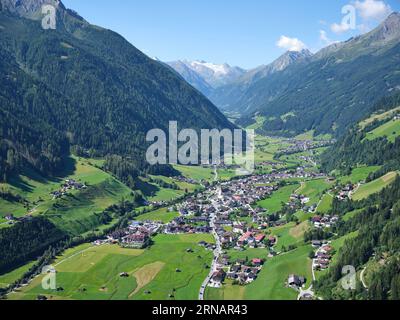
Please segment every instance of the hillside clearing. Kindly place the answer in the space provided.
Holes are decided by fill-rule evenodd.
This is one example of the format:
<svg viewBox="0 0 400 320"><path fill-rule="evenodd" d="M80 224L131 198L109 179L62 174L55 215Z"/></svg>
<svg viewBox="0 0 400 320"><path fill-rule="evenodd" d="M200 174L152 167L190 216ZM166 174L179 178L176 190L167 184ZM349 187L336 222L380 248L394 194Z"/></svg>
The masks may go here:
<svg viewBox="0 0 400 320"><path fill-rule="evenodd" d="M352 195L352 199L356 201L364 199L370 196L371 195L379 192L389 185L395 180L398 173L396 172L390 172L384 176L368 183L366 184L361 185L356 192Z"/></svg>

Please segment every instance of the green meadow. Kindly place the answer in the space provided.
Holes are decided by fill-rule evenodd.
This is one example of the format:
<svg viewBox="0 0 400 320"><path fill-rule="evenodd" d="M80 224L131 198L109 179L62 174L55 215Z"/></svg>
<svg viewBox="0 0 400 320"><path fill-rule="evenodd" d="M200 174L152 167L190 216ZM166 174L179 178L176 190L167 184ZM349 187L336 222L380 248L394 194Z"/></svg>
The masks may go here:
<svg viewBox="0 0 400 320"><path fill-rule="evenodd" d="M198 166L192 166L174 165L174 168L180 172L184 176L188 178L196 180L200 182L201 180L212 181L213 181L215 177L213 168Z"/></svg>
<svg viewBox="0 0 400 320"><path fill-rule="evenodd" d="M145 220L154 221L160 221L164 223L168 223L172 221L174 218L179 216L179 213L174 211L172 212L168 211L168 208L163 208L143 214L137 217L136 220L141 221L147 221Z"/></svg>
<svg viewBox="0 0 400 320"><path fill-rule="evenodd" d="M287 253L282 254L272 258L267 259L257 279L251 284L244 286L235 285L230 281L226 281L226 284L221 288L216 289L212 288L207 288L205 298L207 300L296 300L298 295L296 291L290 288L286 287L286 282L290 274L295 274L306 277L307 281L306 286L310 286L312 281L311 266L311 261L308 256L312 246L303 245L297 249Z"/></svg>
<svg viewBox="0 0 400 320"><path fill-rule="evenodd" d="M274 248L278 252L283 250L283 248L288 249L289 246L297 245L301 245L303 242L303 238L305 231L309 229L309 224L307 220L297 225L293 222L282 226L274 227L270 229L270 233L277 238L277 243Z"/></svg>
<svg viewBox="0 0 400 320"><path fill-rule="evenodd" d="M338 177L338 181L343 184L349 183L349 182L354 184L367 179L368 176L372 173L380 169L380 166L363 166L361 167L355 168L353 169L351 174L347 176L344 176Z"/></svg>
<svg viewBox="0 0 400 320"><path fill-rule="evenodd" d="M346 222L350 220L362 211L364 209L359 209L357 210L356 210L349 212L344 215L342 219Z"/></svg>
<svg viewBox="0 0 400 320"><path fill-rule="evenodd" d="M386 137L389 141L393 143L395 140L400 134L400 119L396 120L391 120L375 129L372 131L367 133L366 138L368 140L373 140L382 137Z"/></svg>
<svg viewBox="0 0 400 320"><path fill-rule="evenodd" d="M331 210L333 202L333 196L327 193L327 194L324 195L319 204L317 208L317 212L322 213L327 213Z"/></svg>
<svg viewBox="0 0 400 320"><path fill-rule="evenodd" d="M384 176L368 183L366 184L361 185L356 192L352 195L352 199L356 201L364 199L370 196L371 195L379 192L393 182L398 174L397 172L390 172Z"/></svg>
<svg viewBox="0 0 400 320"><path fill-rule="evenodd" d="M400 112L400 107L397 107L397 108L387 111L388 112L374 114L370 117L361 122L360 123L359 125L361 129L363 129L368 125L372 123L377 120L377 121L381 121L389 118L396 114L399 110Z"/></svg>
<svg viewBox="0 0 400 320"><path fill-rule="evenodd" d="M306 285L307 287L312 283L311 264L311 260L308 256L311 249L311 246L304 245L293 251L280 255L268 260L261 271L257 280L245 288L244 298L248 300L296 300L298 293L292 289L286 287L286 282L290 274L295 274L306 277L307 281Z"/></svg>
<svg viewBox="0 0 400 320"><path fill-rule="evenodd" d="M124 199L130 199L133 191L107 173L98 168L102 161L98 160L71 157L65 167L64 173L59 177L50 178L41 176L33 171L27 171L23 174L14 178L7 184L3 184L2 187L8 189L13 193L21 196L29 202L29 206L25 207L19 203L13 203L0 199L0 216L11 213L18 217L22 216L28 213L35 215L43 215L47 217L59 227L68 232L76 235L82 233L95 229L102 224L100 221L98 214L108 207ZM50 193L59 190L62 183L67 179L73 179L86 184L89 188L81 190L70 190L68 194L55 201Z"/></svg>
<svg viewBox="0 0 400 320"><path fill-rule="evenodd" d="M318 179L314 180L310 180L303 183L301 187L297 190L297 194L301 194L310 198L310 202L307 204L317 204L326 190L328 190L332 184L328 182L324 179Z"/></svg>
<svg viewBox="0 0 400 320"><path fill-rule="evenodd" d="M255 120L255 123L247 127L246 129L250 129L251 131L251 129L256 130L262 128L262 127L264 123L267 119L265 117L261 116L256 116L254 120Z"/></svg>
<svg viewBox="0 0 400 320"><path fill-rule="evenodd" d="M285 186L276 191L268 198L264 200L258 202L257 205L263 208L268 210L268 213L275 213L279 211L283 208L283 204L286 204L289 200L290 196L294 193L294 191L298 189L300 185L298 184L295 184L291 185Z"/></svg>
<svg viewBox="0 0 400 320"><path fill-rule="evenodd" d="M154 244L149 248L144 250L124 249L114 245L106 245L93 247L86 244L68 251L53 263L57 271L57 287L64 290L43 290L41 284L42 277L37 277L27 286L12 294L7 298L29 300L36 299L37 295L44 295L51 300L70 299L85 300L164 300L172 299L181 300L196 300L202 283L209 271L204 267L212 261L212 253L197 245L201 239L212 243L213 239L211 235L159 235L154 238ZM127 272L128 277L119 277L122 272ZM193 254L185 251L189 248L193 249ZM182 272L176 272L177 268Z"/></svg>
<svg viewBox="0 0 400 320"><path fill-rule="evenodd" d="M26 264L6 274L0 275L0 288L5 288L21 278L35 263L35 260L31 262Z"/></svg>

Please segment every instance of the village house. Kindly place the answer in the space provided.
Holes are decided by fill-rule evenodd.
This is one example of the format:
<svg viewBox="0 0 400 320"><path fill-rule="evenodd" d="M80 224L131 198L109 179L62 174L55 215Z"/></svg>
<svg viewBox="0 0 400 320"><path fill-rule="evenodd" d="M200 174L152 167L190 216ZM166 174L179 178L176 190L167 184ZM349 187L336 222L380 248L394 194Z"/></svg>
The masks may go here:
<svg viewBox="0 0 400 320"><path fill-rule="evenodd" d="M226 277L226 272L222 269L215 272L214 273L211 278L211 280L209 286L212 287L219 288L222 284L224 281Z"/></svg>
<svg viewBox="0 0 400 320"><path fill-rule="evenodd" d="M292 274L293 275L289 275L288 280L288 286L289 286L296 289L300 288L305 284L306 280L304 277Z"/></svg>
<svg viewBox="0 0 400 320"><path fill-rule="evenodd" d="M150 236L149 238L148 234L145 234L141 233L143 234L130 234L122 238L121 245L122 247L127 248L131 248L140 249L144 248L148 246L150 242Z"/></svg>
<svg viewBox="0 0 400 320"><path fill-rule="evenodd" d="M4 217L7 221L11 221L10 222L15 220L15 218L13 214L8 214Z"/></svg>

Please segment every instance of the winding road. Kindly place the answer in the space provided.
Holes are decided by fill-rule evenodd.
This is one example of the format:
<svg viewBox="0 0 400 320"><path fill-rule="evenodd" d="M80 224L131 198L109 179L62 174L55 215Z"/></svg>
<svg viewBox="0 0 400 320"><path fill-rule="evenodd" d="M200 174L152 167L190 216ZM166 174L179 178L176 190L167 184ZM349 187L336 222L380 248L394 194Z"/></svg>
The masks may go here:
<svg viewBox="0 0 400 320"><path fill-rule="evenodd" d="M367 288L368 290L368 286L367 286L364 278L364 274L367 268L366 267L361 271L360 275L360 279L362 283L362 284L366 290Z"/></svg>

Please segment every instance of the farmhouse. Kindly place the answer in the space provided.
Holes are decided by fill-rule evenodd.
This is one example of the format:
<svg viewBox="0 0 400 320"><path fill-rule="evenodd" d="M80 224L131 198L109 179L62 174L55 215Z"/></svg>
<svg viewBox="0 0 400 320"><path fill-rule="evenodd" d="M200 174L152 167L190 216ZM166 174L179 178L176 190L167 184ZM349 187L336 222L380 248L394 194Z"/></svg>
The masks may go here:
<svg viewBox="0 0 400 320"><path fill-rule="evenodd" d="M214 287L218 287L222 284L226 277L226 272L222 270L219 270L214 273L211 279L210 286Z"/></svg>
<svg viewBox="0 0 400 320"><path fill-rule="evenodd" d="M305 283L306 282L304 277L291 274L293 275L289 275L288 280L288 285L291 287L298 288L302 287Z"/></svg>

